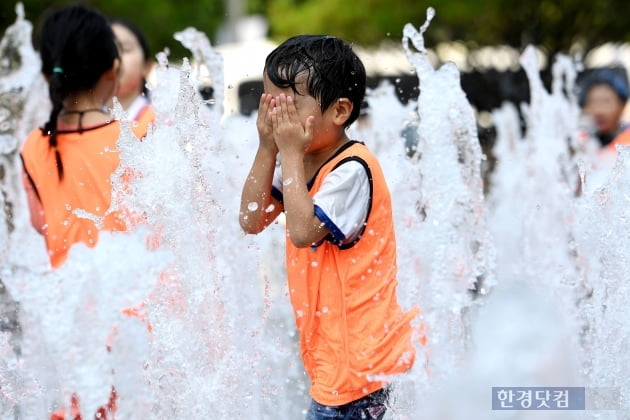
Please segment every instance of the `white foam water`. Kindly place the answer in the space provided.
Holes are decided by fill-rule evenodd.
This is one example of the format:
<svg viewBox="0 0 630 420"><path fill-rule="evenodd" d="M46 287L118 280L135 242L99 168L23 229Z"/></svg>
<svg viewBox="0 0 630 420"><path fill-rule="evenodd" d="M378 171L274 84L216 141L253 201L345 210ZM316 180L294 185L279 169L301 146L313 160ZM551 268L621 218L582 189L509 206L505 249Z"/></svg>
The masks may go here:
<svg viewBox="0 0 630 420"><path fill-rule="evenodd" d="M626 418L629 383L622 367L627 365L628 315L628 224L627 149L620 150L614 170L599 174L603 186L589 185L597 155L576 140L579 113L572 91L575 75L572 61L562 57L556 59L552 92L544 90L533 50L525 50L520 61L530 80L531 102L521 108L528 129L522 134L516 109L507 105L493 113L498 135L489 196L484 198L480 170L483 157L478 141L473 111L460 87L458 68L448 63L435 70L428 60L423 35L436 11L429 9L423 27L404 26L403 47L421 82L419 99L402 106L388 84L368 92L369 114L350 129L351 137L364 141L380 158L392 195L397 230L400 301L405 310L418 305L423 314L416 322L417 360L412 372L395 377L389 419L459 419ZM238 227L239 193L257 146L255 117L222 116L222 62L202 33L190 28L175 36L193 52L193 66L185 59L180 68L169 64L166 54L159 54L155 81L150 87L157 119L142 142L133 137L127 117L118 104L113 111L123 126L119 143L121 166L112 179L114 186L112 209L129 215L129 233L103 233L94 249L74 245L67 263L57 271L47 269L42 239L29 228L23 194L19 192L19 165L8 166L15 193L14 227L0 229L2 277L13 299L20 303L21 339L16 353L13 334L0 334L0 419L45 418L77 394L85 417L107 402L113 385L118 395L118 418L239 418L288 419L303 418L308 402L308 385L302 369L284 275L284 234L282 219L258 236L245 236ZM491 411L491 386L581 386L619 389L621 410L575 412ZM205 104L198 94L197 68L206 68L215 84L215 100ZM25 107L15 136L24 137L36 108ZM417 127L415 150L407 150L401 133L405 126ZM123 314L131 306L147 313L144 319ZM34 78L37 65L24 61ZM15 26L30 31L21 16ZM1 75L3 91L12 75Z"/></svg>

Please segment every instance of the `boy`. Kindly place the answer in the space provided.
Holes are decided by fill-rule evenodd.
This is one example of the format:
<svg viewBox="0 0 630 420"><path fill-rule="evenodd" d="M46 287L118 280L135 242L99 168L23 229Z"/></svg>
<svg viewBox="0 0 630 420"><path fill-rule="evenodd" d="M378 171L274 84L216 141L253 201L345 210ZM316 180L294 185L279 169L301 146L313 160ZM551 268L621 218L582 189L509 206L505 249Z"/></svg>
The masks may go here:
<svg viewBox="0 0 630 420"><path fill-rule="evenodd" d="M261 97L257 123L259 146L241 196L240 225L246 233L259 233L284 210L287 228L286 263L290 296L300 337L300 347L305 368L310 377L312 402L307 413L307 420L328 418L359 419L381 419L385 414L387 399L386 376L408 370L413 363L415 352L411 340L412 329L410 322L416 312L403 313L396 300L396 249L390 197L381 169L376 159L363 144L348 139L344 130L357 119L365 92L366 78L364 66L349 45L334 37L305 35L288 39L267 57L263 75L264 93ZM281 166L276 169L277 154L281 155Z"/></svg>

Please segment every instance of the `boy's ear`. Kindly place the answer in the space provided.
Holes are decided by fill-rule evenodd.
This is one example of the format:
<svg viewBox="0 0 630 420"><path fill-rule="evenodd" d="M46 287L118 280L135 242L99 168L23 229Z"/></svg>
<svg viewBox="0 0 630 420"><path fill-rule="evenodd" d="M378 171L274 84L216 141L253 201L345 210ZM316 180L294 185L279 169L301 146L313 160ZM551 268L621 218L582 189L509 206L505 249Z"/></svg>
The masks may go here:
<svg viewBox="0 0 630 420"><path fill-rule="evenodd" d="M335 101L332 107L333 114L332 115L334 123L342 127L348 119L349 119L353 109L353 105L351 101L347 98L340 98Z"/></svg>

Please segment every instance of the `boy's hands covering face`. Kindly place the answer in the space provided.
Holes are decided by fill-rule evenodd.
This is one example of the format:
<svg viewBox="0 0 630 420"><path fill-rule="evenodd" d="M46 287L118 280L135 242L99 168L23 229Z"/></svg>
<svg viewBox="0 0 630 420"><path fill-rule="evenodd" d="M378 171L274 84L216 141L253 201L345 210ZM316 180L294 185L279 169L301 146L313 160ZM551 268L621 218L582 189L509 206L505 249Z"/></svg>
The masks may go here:
<svg viewBox="0 0 630 420"><path fill-rule="evenodd" d="M313 134L314 116L309 116L306 120L304 126L302 125L292 96L281 94L275 100L275 106L271 111L270 115L273 128L273 137L278 148L281 154L288 154L297 153L303 155L312 140Z"/></svg>
<svg viewBox="0 0 630 420"><path fill-rule="evenodd" d="M260 145L274 152L274 154L278 152L278 149L274 141L273 126L271 116L271 112L274 108L276 103L275 100L271 94L263 93L260 100L256 124L259 136Z"/></svg>

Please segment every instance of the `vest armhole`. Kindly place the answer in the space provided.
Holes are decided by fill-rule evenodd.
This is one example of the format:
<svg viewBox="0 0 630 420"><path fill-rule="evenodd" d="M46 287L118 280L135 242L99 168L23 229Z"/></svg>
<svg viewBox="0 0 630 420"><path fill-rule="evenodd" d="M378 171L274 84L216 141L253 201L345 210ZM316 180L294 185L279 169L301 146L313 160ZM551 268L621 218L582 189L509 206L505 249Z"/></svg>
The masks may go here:
<svg viewBox="0 0 630 420"><path fill-rule="evenodd" d="M40 203L41 203L41 198L37 188L30 174L27 169L22 153L20 153L20 157L22 164L23 170L26 175L30 185L35 193L36 196Z"/></svg>
<svg viewBox="0 0 630 420"><path fill-rule="evenodd" d="M370 215L372 206L373 196L373 178L372 173L369 166L366 161L361 158L357 156L349 156L339 161L333 168L331 172L343 164L348 162L353 161L360 163L363 167L365 169L368 180L370 191L369 193L367 210L364 224L356 238L351 242L344 244L339 245L333 242L339 249L344 250L351 248L358 243L362 236L366 228Z"/></svg>

